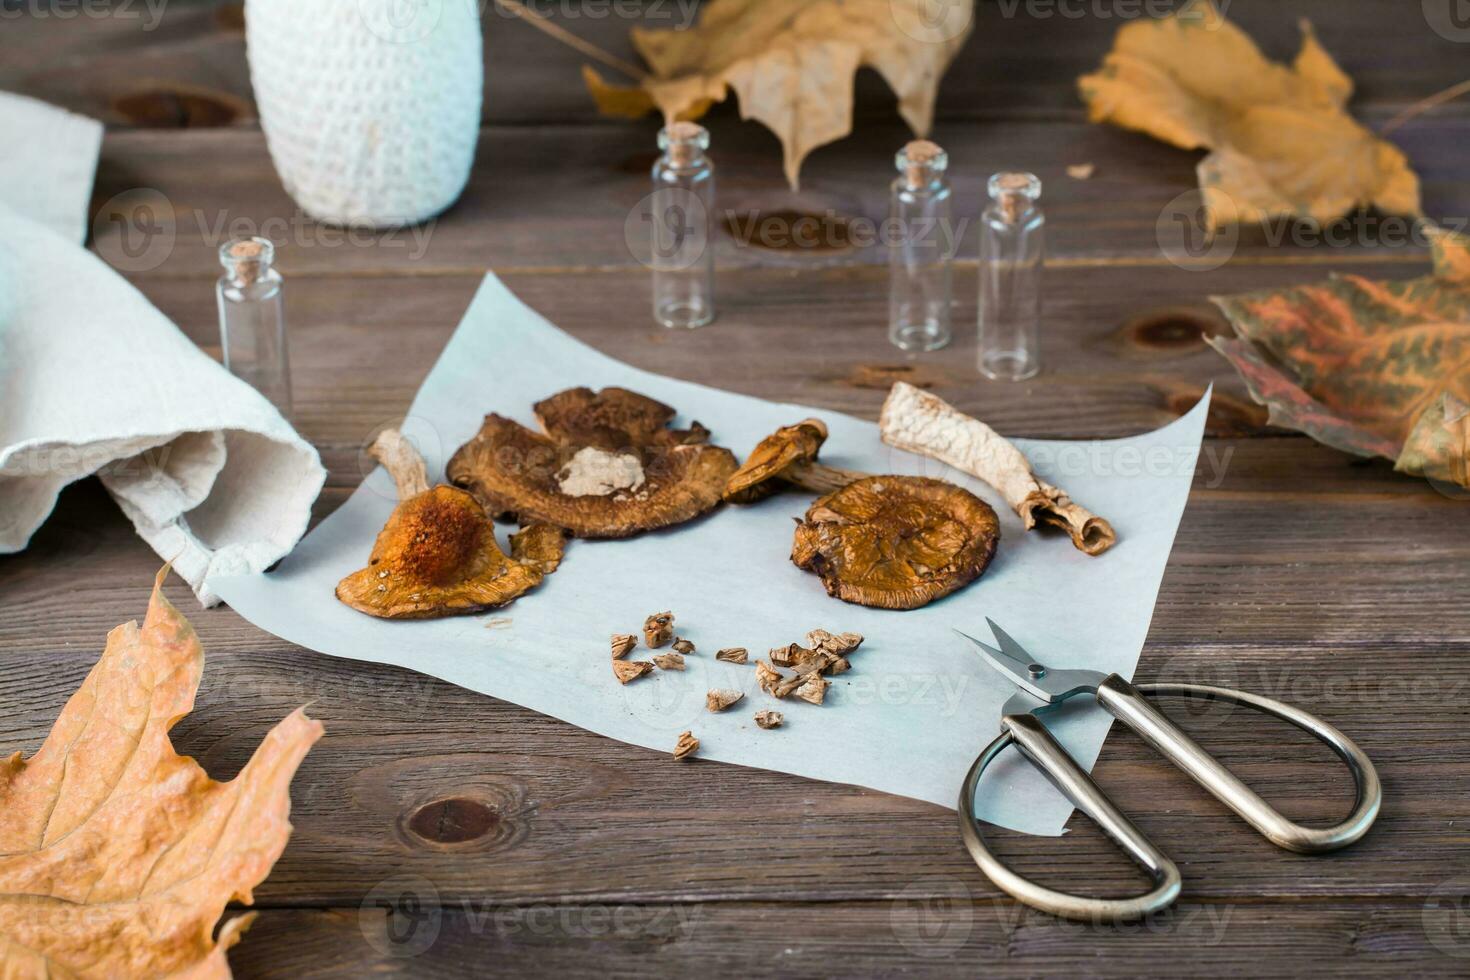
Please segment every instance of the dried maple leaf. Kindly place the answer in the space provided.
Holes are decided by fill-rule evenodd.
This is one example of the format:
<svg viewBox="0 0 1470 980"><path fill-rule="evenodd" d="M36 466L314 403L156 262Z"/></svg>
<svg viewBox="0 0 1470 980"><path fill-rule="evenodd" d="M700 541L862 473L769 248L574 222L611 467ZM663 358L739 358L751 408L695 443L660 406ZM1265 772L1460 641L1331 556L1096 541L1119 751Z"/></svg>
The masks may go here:
<svg viewBox="0 0 1470 980"><path fill-rule="evenodd" d="M1277 216L1294 216L1326 223L1368 204L1392 214L1420 214L1420 184L1402 152L1358 124L1344 109L1354 87L1303 21L1303 46L1291 68L1268 60L1245 33L1225 20L1211 0L1194 0L1171 17L1139 20L1121 28L1099 71L1078 80L1092 120L1144 132L1181 148L1213 151L1197 167L1207 219L1211 225L1264 221Z"/></svg>
<svg viewBox="0 0 1470 980"><path fill-rule="evenodd" d="M934 4L932 0L711 0L703 5L699 26L686 29L632 30L632 41L652 71L637 88L610 86L592 68L584 68L584 79L604 114L635 117L657 109L668 119L696 118L733 88L739 98L742 118L757 120L771 129L783 143L785 175L795 189L803 159L816 148L847 136L851 132L854 76L860 67L874 67L899 97L899 113L920 137L930 130L939 81L972 29L973 0Z"/></svg>
<svg viewBox="0 0 1470 980"><path fill-rule="evenodd" d="M1211 338L1211 343L1239 370L1256 400L1269 407L1271 423L1299 430L1326 444L1355 454L1393 458L1399 471L1470 487L1470 302L1470 238L1434 228L1431 232L1434 274L1412 280L1384 282L1351 275L1335 276L1321 283L1213 299L1233 324L1239 338Z"/></svg>
<svg viewBox="0 0 1470 980"><path fill-rule="evenodd" d="M190 624L161 594L166 568L158 576L142 629L134 621L112 630L101 658L63 709L41 749L29 760L17 754L0 764L0 972L7 976L161 977L229 977L225 952L247 928L255 913L230 918L213 939L214 927L229 901L252 902L252 888L264 879L289 839L289 783L300 761L322 733L322 726L297 710L273 728L234 781L213 782L193 759L175 754L167 731L192 709L203 666L203 650Z"/></svg>

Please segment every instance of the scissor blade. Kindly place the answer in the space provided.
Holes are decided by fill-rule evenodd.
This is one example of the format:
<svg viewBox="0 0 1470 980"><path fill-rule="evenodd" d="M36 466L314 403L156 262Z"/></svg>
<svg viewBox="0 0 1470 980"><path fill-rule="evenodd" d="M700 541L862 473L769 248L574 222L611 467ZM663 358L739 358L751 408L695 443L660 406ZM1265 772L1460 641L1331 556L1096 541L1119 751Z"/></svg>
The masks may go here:
<svg viewBox="0 0 1470 980"><path fill-rule="evenodd" d="M957 629L956 633L970 642L980 651L987 663L1028 694L1043 701L1050 701L1050 696L1045 690L1037 686L1027 670L1031 663L1028 659L1018 658L1002 650L985 643Z"/></svg>
<svg viewBox="0 0 1470 980"><path fill-rule="evenodd" d="M1021 669L1025 670L1037 663L1025 649L996 623L991 619L987 617L987 622L1000 645L1001 651L1020 665Z"/></svg>

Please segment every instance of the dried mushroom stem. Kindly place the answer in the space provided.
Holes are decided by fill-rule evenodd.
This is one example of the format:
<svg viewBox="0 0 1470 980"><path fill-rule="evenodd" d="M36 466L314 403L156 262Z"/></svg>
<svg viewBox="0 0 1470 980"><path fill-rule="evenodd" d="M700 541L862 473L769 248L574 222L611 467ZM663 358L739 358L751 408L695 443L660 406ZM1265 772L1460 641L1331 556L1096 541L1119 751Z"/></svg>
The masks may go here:
<svg viewBox="0 0 1470 980"><path fill-rule="evenodd" d="M1059 527L1067 532L1078 549L1094 557L1113 547L1117 535L1108 521L1089 512L1060 489L1037 478L1022 452L984 423L962 413L938 397L901 381L894 385L884 405L880 421L882 440L890 446L934 458L980 479L995 488L1022 519L1025 529L1033 529L1039 522Z"/></svg>
<svg viewBox="0 0 1470 980"><path fill-rule="evenodd" d="M425 462L421 454L399 430L389 428L379 434L368 450L370 455L386 469L394 481L400 501L429 490L429 485Z"/></svg>
<svg viewBox="0 0 1470 980"><path fill-rule="evenodd" d="M786 481L802 489L819 494L824 494L836 491L858 480L866 478L869 474L829 466L816 462L791 464L781 475Z"/></svg>

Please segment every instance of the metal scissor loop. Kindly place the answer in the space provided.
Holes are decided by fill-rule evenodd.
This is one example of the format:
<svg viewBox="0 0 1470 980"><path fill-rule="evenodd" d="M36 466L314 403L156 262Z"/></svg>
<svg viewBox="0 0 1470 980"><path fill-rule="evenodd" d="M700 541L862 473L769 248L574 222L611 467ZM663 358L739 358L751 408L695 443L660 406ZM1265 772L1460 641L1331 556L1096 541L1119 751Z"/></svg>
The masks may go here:
<svg viewBox="0 0 1470 980"><path fill-rule="evenodd" d="M1361 838L1375 821L1381 804L1381 786L1374 766L1360 748L1336 728L1310 714L1274 699L1226 688L1178 682L1134 686L1118 675L1084 670L1054 670L1039 663L997 625L987 620L1000 646L994 647L960 633L978 647L988 662L1021 689L1004 706L1000 734L975 760L964 781L958 806L962 838L975 861L991 880L1016 899L1059 916L1090 921L1121 921L1139 918L1164 908L1176 899L1181 885L1177 866L1151 843L1068 754L1036 716L1038 710L1086 693L1276 845L1300 853L1319 853L1343 847ZM1144 895L1119 899L1086 898L1046 888L1010 870L987 848L972 809L975 793L985 768L1012 743L1074 804L1098 824L1154 880L1154 888ZM1284 817L1151 704L1145 695L1221 700L1273 715L1313 735L1332 749L1349 767L1357 789L1354 810L1345 820L1326 828L1305 827Z"/></svg>

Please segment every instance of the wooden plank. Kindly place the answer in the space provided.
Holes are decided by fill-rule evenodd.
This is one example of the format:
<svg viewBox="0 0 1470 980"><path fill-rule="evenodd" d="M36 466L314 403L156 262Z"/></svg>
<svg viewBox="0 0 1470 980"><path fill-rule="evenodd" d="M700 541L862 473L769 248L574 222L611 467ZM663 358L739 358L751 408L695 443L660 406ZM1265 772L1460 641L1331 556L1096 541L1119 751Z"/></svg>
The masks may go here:
<svg viewBox="0 0 1470 980"><path fill-rule="evenodd" d="M0 89L25 92L119 126L158 128L254 125L255 114L245 53L242 5L238 0L186 2L144 4L143 0L116 0L112 5L82 4L72 15L6 16L7 57L0 69ZM1082 117L1074 79L1098 66L1118 27L1144 13L1175 8L1174 0L978 0L974 34L945 79L936 110L940 119ZM1383 2L1345 3L1340 0L1298 0L1288 12L1269 0L1231 0L1228 15L1254 37L1270 57L1290 62L1299 47L1298 18L1312 19L1325 46L1357 82L1357 110L1375 118L1464 80L1463 33L1453 29L1437 34L1422 9L1402 11ZM598 118L579 77L584 56L499 13L492 0L481 0L487 82L483 113L486 122L518 124ZM631 28L678 28L690 22L687 0L566 0L555 3L531 1L531 7L550 13L559 25L625 59L638 59L628 39ZM895 121L894 97L874 72L860 74L855 108L860 121ZM735 110L728 106L716 111L721 130L732 124Z"/></svg>
<svg viewBox="0 0 1470 980"><path fill-rule="evenodd" d="M447 897L506 901L821 900L891 898L916 879L938 875L968 880L978 896L994 893L975 879L947 810L879 793L720 764L674 766L663 753L628 748L514 706L397 669L319 657L263 634L228 609L198 610L177 581L168 590L194 620L211 659L197 709L175 729L176 743L219 777L237 772L268 726L306 701L330 733L296 777L293 842L260 895L267 903L355 903L386 875L423 874ZM1322 859L1276 853L1127 733L1109 741L1097 777L1127 812L1183 861L1190 898L1311 895L1422 896L1444 882L1465 839L1460 810L1470 784L1459 714L1470 683L1470 615L1455 598L1470 588L1470 538L1454 511L1395 505L1374 495L1326 494L1329 504L1284 506L1277 493L1198 493L1183 523L1138 677L1236 684L1308 705L1356 737L1380 766L1388 801L1381 823L1361 845ZM108 628L140 614L156 561L93 484L73 488L25 556L1 560L0 697L10 708L0 727L4 751L33 748L93 662ZM1348 810L1346 775L1327 753L1278 725L1255 724L1248 715L1174 705L1170 713L1297 820L1325 820ZM997 832L998 849L1018 867L1059 884L1127 890L1137 875L1084 820L1065 841L1043 841ZM475 832L457 844L437 839L446 820ZM879 684L894 667L880 661L854 670ZM1400 556L1383 543L1404 540ZM1247 458L1260 442L1240 445Z"/></svg>
<svg viewBox="0 0 1470 980"><path fill-rule="evenodd" d="M1188 962L1191 974L1216 977L1283 977L1446 976L1461 972L1468 952L1462 935L1452 933L1454 912L1443 905L1414 902L1382 906L1332 900L1297 904L1186 902L1149 922L1120 927L1060 922L1011 904L965 898L965 880L946 878L926 883L943 893L936 900L915 892L892 901L790 905L772 902L638 905L542 904L523 906L464 905L431 910L410 903L417 893L406 887L384 898L384 907L266 911L229 958L237 976L354 977L380 973L475 979L487 973L602 978L659 975L727 976L772 973L804 979L860 971L867 976L944 977L963 975L994 977L1077 976L1130 978L1156 975Z"/></svg>
<svg viewBox="0 0 1470 980"><path fill-rule="evenodd" d="M106 137L94 195L93 245L115 268L137 278L214 276L219 246L233 234L263 234L277 242L280 264L297 274L430 276L484 269L638 268L647 252L644 207L656 127L647 123L613 127L547 126L485 129L469 186L451 211L424 226L376 233L322 227L298 209L280 186L261 135L253 130L119 132ZM1327 268L1387 258L1413 265L1426 252L1404 219L1360 215L1319 233L1303 226L1251 227L1211 244L1197 223L1196 165L1202 154L1181 151L1136 134L1085 123L945 123L934 133L953 156L956 252L963 262L974 260L986 178L998 169L1033 168L1044 181L1050 261L1061 264L1113 263L1172 269L1163 249L1197 263L1297 263ZM714 152L720 177L719 224L716 258L724 267L780 267L793 275L833 266L883 264L893 152L909 137L901 125L871 125L862 138L819 149L808 161L801 193L784 188L776 140L756 124L732 124L719 130ZM1456 228L1470 216L1470 196L1457 150L1470 136L1470 119L1426 119L1400 132L1401 142L1423 179L1426 213ZM1063 175L1066 164L1096 163L1097 176L1080 182Z"/></svg>
<svg viewBox="0 0 1470 980"><path fill-rule="evenodd" d="M974 370L973 269L958 276L955 344L931 355L906 354L887 344L887 272L880 268L727 270L720 274L721 318L715 326L689 333L655 327L647 311L647 277L640 271L506 272L504 280L524 301L581 340L637 367L772 400L793 401L874 420L894 380L921 384L1010 435L1052 438L1102 438L1134 434L1165 425L1193 406L1209 384L1217 386L1209 431L1220 436L1275 435L1228 363L1203 342L1202 335L1228 329L1204 297L1320 279L1325 269L1231 265L1207 274L1158 268L1143 276L1100 267L1061 267L1048 273L1041 376L1020 386L986 381ZM298 428L327 455L334 474L354 486L361 476L359 451L383 426L398 423L474 295L480 275L416 278L298 277L287 268ZM208 279L149 279L138 283L150 300L206 349L218 345L213 292ZM1422 270L1383 263L1358 268L1364 275L1397 277ZM1423 484L1397 477L1388 484L1423 491ZM1334 456L1345 475L1349 457Z"/></svg>

